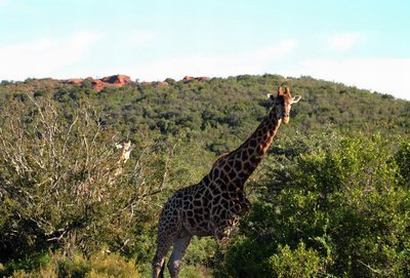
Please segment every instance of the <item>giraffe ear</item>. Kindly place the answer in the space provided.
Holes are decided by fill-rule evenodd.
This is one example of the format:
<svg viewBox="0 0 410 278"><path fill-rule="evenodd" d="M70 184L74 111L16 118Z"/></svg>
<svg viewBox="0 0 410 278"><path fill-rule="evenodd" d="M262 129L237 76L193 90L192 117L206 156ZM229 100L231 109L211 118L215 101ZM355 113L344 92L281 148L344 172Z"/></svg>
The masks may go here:
<svg viewBox="0 0 410 278"><path fill-rule="evenodd" d="M278 89L278 94L276 95L280 96L283 96L283 91L281 86L279 86Z"/></svg>
<svg viewBox="0 0 410 278"><path fill-rule="evenodd" d="M289 87L285 87L285 94L290 95L290 91Z"/></svg>
<svg viewBox="0 0 410 278"><path fill-rule="evenodd" d="M267 98L271 101L274 101L275 100L275 96L272 94L267 94Z"/></svg>

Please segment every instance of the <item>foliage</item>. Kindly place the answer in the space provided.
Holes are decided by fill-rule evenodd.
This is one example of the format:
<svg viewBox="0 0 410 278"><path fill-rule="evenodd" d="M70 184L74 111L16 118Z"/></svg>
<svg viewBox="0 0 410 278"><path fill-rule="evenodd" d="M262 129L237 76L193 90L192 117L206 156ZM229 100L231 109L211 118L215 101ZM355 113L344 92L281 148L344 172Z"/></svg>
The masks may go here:
<svg viewBox="0 0 410 278"><path fill-rule="evenodd" d="M276 277L317 277L321 271L323 267L323 263L320 258L317 252L312 250L306 250L305 246L302 242L295 250L291 250L287 244L285 247L279 246L277 253L270 257L269 260L272 272Z"/></svg>
<svg viewBox="0 0 410 278"><path fill-rule="evenodd" d="M23 270L15 271L12 275L12 277L20 278L29 277L53 277L57 278L68 277L82 277L86 278L105 277L109 278L113 277L132 278L139 278L140 276L135 265L131 260L127 260L118 254L114 253L109 254L102 252L97 252L87 259L83 256L78 254L74 254L71 256L65 256L57 253L49 255L49 260L34 271L28 273Z"/></svg>
<svg viewBox="0 0 410 278"><path fill-rule="evenodd" d="M410 242L407 236L410 229L410 192L401 186L397 178L398 169L388 142L378 135L367 138L358 134L355 138L340 138L329 147L300 154L288 160L281 169L271 173L280 177L287 176L279 192L270 188L272 179L274 187L276 178L268 175L263 184L263 188L250 216L243 224L244 239L227 252L227 271L238 277L252 277L256 270L264 270L265 274L258 273L258 277L281 276L285 268L296 277L301 273L301 269L316 271L322 270L329 275L355 277L370 277L376 275L387 277L399 277L408 274L409 246ZM311 267L298 265L301 259L307 259L306 263L312 263ZM231 272L240 264L241 273ZM246 257L248 264L244 266L242 257ZM267 272L268 267L267 260L271 263L271 270ZM306 277L314 275L305 273ZM277 192L274 196L270 192Z"/></svg>
<svg viewBox="0 0 410 278"><path fill-rule="evenodd" d="M251 133L268 110L270 105L265 96L284 79L280 76L266 74L262 76L244 75L226 78L213 78L205 82L184 82L167 79L168 86L160 87L153 84L137 83L96 93L89 84L78 87L50 79L29 79L23 82L1 82L0 88L0 276L31 277L150 276L150 264L155 247L156 222L163 202L177 189L200 180L218 156L238 146ZM282 127L269 154L249 180L247 190L253 205L252 210L228 245L219 246L210 238L193 241L188 249L181 277L380 277L408 277L410 261L410 215L409 154L410 102L340 84L302 77L288 79L293 94L303 95L302 101L292 107L290 124ZM129 161L121 163L121 153L114 145L129 140L133 148Z"/></svg>
<svg viewBox="0 0 410 278"><path fill-rule="evenodd" d="M103 127L97 121L98 115L88 108L78 107L73 114L66 115L67 120L61 119L61 114L53 104L46 102L40 104L32 100L32 104L15 102L8 109L3 111L0 133L0 166L1 196L0 211L3 216L0 222L0 247L1 259L19 258L40 250L59 248L74 248L86 253L97 250L101 244L108 244L110 249L127 251L131 240L137 236L134 231L146 217L144 213L148 210L145 205L153 194L161 190L163 178L158 168L164 158L161 145L147 145L132 164L123 165L120 154L114 147L119 137L111 129Z"/></svg>
<svg viewBox="0 0 410 278"><path fill-rule="evenodd" d="M402 143L399 150L396 155L395 159L399 167L399 173L404 185L408 188L410 188L410 174L409 176L410 170L410 142L406 142Z"/></svg>

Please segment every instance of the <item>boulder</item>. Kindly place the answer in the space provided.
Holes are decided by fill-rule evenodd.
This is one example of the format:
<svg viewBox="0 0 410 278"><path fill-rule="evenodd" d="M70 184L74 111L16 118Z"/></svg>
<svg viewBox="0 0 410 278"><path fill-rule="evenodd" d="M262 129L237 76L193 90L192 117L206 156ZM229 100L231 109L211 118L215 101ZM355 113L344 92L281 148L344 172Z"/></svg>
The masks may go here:
<svg viewBox="0 0 410 278"><path fill-rule="evenodd" d="M114 76L110 76L102 78L100 80L106 83L113 84L118 86L122 86L131 82L131 80L129 76L123 75L112 75Z"/></svg>
<svg viewBox="0 0 410 278"><path fill-rule="evenodd" d="M79 86L84 85L84 81L88 81L91 82L92 87L98 92L100 92L106 88L107 87L121 87L127 84L131 83L131 79L129 76L123 75L111 75L113 76L104 77L100 79L93 79L92 77L88 77L85 79L76 78L65 80L62 81L65 83Z"/></svg>

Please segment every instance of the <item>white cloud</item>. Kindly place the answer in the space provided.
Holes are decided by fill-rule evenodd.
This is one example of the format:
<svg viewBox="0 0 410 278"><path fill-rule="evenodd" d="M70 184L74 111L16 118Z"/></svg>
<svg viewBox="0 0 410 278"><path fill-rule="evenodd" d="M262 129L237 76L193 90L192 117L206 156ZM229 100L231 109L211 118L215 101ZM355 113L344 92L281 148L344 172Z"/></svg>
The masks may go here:
<svg viewBox="0 0 410 278"><path fill-rule="evenodd" d="M200 55L196 56L183 56L159 61L155 61L140 67L140 71L136 72L134 68L128 72L134 72L137 77L144 80L160 80L167 77L180 78L185 75L202 76L214 76L225 77L230 75L247 74L259 74L264 73L268 70L270 65L274 62L287 57L297 46L297 42L292 39L280 41L277 46L265 48L250 52L211 56Z"/></svg>
<svg viewBox="0 0 410 278"><path fill-rule="evenodd" d="M78 32L63 38L44 38L29 42L5 45L0 45L0 80L23 80L29 77L53 77L60 76L65 67L69 66L81 61L90 49L100 39L101 34L93 32Z"/></svg>
<svg viewBox="0 0 410 278"><path fill-rule="evenodd" d="M343 60L321 59L315 60L304 60L299 66L287 71L286 74L293 76L304 75L309 75L316 78L339 82L383 93L391 94L399 98L410 100L410 84L409 80L410 72L410 59L347 59Z"/></svg>
<svg viewBox="0 0 410 278"><path fill-rule="evenodd" d="M347 32L349 33L344 33L334 34L328 37L326 40L327 45L330 49L341 52L349 50L356 46L362 39L362 35L360 33L354 32Z"/></svg>

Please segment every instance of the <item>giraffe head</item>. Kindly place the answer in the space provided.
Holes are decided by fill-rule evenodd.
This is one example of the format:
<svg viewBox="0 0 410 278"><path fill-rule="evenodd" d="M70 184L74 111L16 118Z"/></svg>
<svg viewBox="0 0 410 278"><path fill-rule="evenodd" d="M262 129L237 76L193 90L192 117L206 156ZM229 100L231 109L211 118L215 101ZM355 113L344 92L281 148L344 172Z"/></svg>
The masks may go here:
<svg viewBox="0 0 410 278"><path fill-rule="evenodd" d="M269 94L268 96L273 102L274 108L276 112L276 115L278 119L282 119L285 124L289 123L289 118L291 107L291 105L300 101L301 97L302 96L298 96L292 97L290 91L290 90L286 85L285 90L284 92L281 85L278 88L277 95L276 97L272 95Z"/></svg>
<svg viewBox="0 0 410 278"><path fill-rule="evenodd" d="M120 162L124 164L126 163L130 156L130 154L132 150L132 145L130 139L129 141L120 143L115 145L115 148L121 151L120 158Z"/></svg>

